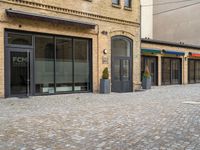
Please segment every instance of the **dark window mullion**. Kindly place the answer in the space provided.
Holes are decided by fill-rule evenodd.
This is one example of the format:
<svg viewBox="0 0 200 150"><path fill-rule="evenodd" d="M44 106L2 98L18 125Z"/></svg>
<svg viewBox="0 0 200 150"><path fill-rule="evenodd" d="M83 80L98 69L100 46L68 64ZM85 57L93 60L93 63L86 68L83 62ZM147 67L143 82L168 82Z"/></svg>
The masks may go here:
<svg viewBox="0 0 200 150"><path fill-rule="evenodd" d="M56 37L54 37L54 93L56 93Z"/></svg>
<svg viewBox="0 0 200 150"><path fill-rule="evenodd" d="M74 65L75 67L74 62L75 58L74 55L75 57L74 52L74 38L72 38L72 92L75 92L75 78L74 73L75 75L74 70L75 72Z"/></svg>

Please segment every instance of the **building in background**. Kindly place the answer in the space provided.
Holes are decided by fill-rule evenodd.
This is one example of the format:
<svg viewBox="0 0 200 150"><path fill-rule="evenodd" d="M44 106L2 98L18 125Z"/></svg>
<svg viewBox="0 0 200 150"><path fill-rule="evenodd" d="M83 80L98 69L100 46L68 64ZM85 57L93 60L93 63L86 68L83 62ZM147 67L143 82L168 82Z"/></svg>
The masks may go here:
<svg viewBox="0 0 200 150"><path fill-rule="evenodd" d="M199 17L200 11L200 1L198 0L181 0L177 1L173 0L154 0L153 14L153 39L155 39L173 42L182 42L186 44L200 45L200 21Z"/></svg>
<svg viewBox="0 0 200 150"><path fill-rule="evenodd" d="M99 92L99 84L104 68L108 66L110 73L110 78L112 82L111 88L113 92L131 92L135 89L140 88L140 33L140 0L134 0L134 3L130 0L106 0L102 1L96 0L6 0L0 0L0 81L0 97L36 95L44 95L65 93L86 92Z"/></svg>
<svg viewBox="0 0 200 150"><path fill-rule="evenodd" d="M153 0L141 0L141 34L142 38L151 38L152 40L153 36Z"/></svg>

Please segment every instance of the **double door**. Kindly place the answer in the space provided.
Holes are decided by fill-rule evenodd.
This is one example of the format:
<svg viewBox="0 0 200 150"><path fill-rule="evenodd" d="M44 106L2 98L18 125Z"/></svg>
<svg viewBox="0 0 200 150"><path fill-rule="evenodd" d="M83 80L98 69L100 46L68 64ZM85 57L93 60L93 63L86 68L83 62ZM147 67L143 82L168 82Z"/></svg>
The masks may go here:
<svg viewBox="0 0 200 150"><path fill-rule="evenodd" d="M196 59L188 59L188 81L190 84L193 83L200 83L200 60Z"/></svg>
<svg viewBox="0 0 200 150"><path fill-rule="evenodd" d="M116 57L112 59L112 92L132 92L132 67L131 58L123 57Z"/></svg>
<svg viewBox="0 0 200 150"><path fill-rule="evenodd" d="M182 71L181 67L182 67L181 59L177 58L162 58L162 85L179 84L181 84L182 80Z"/></svg>
<svg viewBox="0 0 200 150"><path fill-rule="evenodd" d="M32 95L32 90L31 86L33 82L32 79L33 79L32 76L32 52L30 49L26 49L20 48L22 49L12 48L8 48L6 52L6 83L7 81L6 88L6 95L7 97L17 96L22 97Z"/></svg>

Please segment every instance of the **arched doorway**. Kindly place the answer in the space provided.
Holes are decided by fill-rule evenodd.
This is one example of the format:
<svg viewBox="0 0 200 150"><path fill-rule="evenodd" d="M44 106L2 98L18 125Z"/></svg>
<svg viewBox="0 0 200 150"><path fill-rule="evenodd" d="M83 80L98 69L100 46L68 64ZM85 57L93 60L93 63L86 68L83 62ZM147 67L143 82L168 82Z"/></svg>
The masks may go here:
<svg viewBox="0 0 200 150"><path fill-rule="evenodd" d="M112 36L111 49L111 55L112 59L111 70L112 92L131 92L133 91L132 82L133 79L132 75L133 69L132 64L132 50L133 44L132 40L124 36L114 36L113 38Z"/></svg>

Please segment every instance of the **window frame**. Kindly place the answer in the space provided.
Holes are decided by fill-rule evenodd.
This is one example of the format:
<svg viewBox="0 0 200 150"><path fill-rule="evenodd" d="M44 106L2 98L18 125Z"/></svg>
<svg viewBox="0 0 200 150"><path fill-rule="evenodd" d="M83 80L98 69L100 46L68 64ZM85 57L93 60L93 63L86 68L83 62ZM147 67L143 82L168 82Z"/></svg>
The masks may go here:
<svg viewBox="0 0 200 150"><path fill-rule="evenodd" d="M117 0L117 3L113 2L113 0L112 1L112 5L116 5L119 6L120 4L120 0Z"/></svg>
<svg viewBox="0 0 200 150"><path fill-rule="evenodd" d="M124 0L124 8L127 9L131 9L132 7L132 0L128 0L129 2L129 6L126 5L126 0Z"/></svg>

